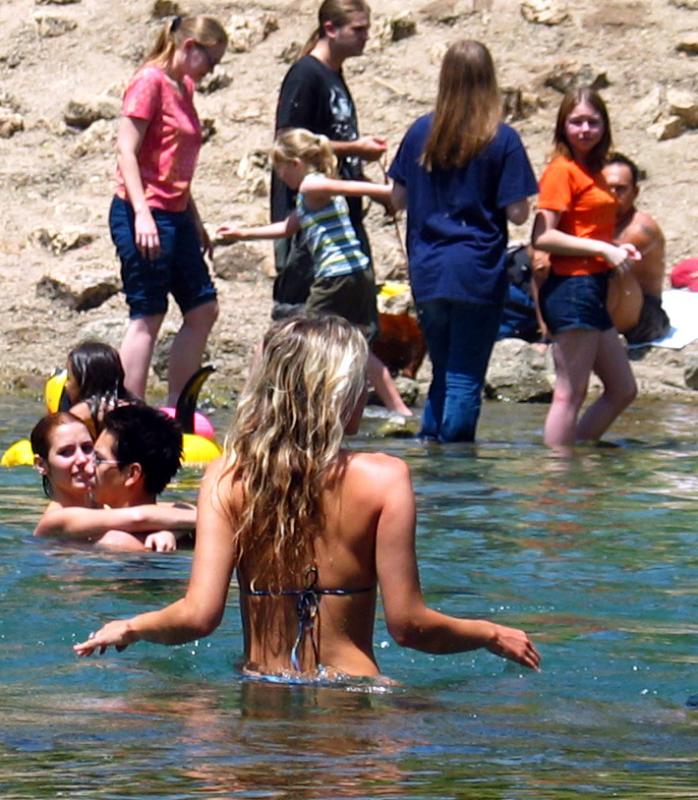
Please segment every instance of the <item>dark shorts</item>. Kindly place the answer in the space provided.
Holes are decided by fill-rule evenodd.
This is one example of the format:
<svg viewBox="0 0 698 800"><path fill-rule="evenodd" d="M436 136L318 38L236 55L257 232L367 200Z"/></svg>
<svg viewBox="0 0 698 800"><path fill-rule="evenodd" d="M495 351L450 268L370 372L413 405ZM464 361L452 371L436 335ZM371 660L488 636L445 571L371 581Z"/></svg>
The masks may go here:
<svg viewBox="0 0 698 800"><path fill-rule="evenodd" d="M305 309L310 312L321 313L332 313L344 318L361 329L370 343L378 334L378 315L376 301L377 293L373 273L370 268L345 275L316 279L312 285Z"/></svg>
<svg viewBox="0 0 698 800"><path fill-rule="evenodd" d="M168 304L168 293L172 294L183 315L196 307L215 300L216 294L201 248L195 225L189 212L169 212L152 208L153 217L158 230L161 252L157 259L151 261L142 256L135 244L134 212L131 204L115 196L110 207L109 222L111 235L121 262L121 277L129 309L129 315L131 319L165 314Z"/></svg>
<svg viewBox="0 0 698 800"><path fill-rule="evenodd" d="M648 343L665 336L671 327L670 321L662 306L661 299L652 295L643 294L643 304L638 324L633 328L625 333L626 340L631 344L639 344Z"/></svg>
<svg viewBox="0 0 698 800"><path fill-rule="evenodd" d="M542 316L551 333L556 334L577 329L605 331L614 326L606 308L608 281L608 272L598 274L578 276L564 276L551 273L541 288L539 294L539 299Z"/></svg>

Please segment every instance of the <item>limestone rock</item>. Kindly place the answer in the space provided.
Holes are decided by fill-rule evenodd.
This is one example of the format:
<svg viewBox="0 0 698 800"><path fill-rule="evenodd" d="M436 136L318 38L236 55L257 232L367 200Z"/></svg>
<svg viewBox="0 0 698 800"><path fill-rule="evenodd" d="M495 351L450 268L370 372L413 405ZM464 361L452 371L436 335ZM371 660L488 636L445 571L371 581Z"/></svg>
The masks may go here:
<svg viewBox="0 0 698 800"><path fill-rule="evenodd" d="M446 42L438 42L429 49L429 62L434 65L440 65L446 52L447 52L448 46Z"/></svg>
<svg viewBox="0 0 698 800"><path fill-rule="evenodd" d="M526 21L535 24L543 24L549 26L559 25L567 19L569 14L565 4L562 0L524 0L520 6L520 10L523 17Z"/></svg>
<svg viewBox="0 0 698 800"><path fill-rule="evenodd" d="M156 19L162 19L168 17L174 17L180 15L182 12L178 3L173 0L154 0L151 9L151 18Z"/></svg>
<svg viewBox="0 0 698 800"><path fill-rule="evenodd" d="M671 116L660 119L648 127L648 133L654 137L659 141L663 141L676 138L684 132L684 126L680 117L676 116Z"/></svg>
<svg viewBox="0 0 698 800"><path fill-rule="evenodd" d="M647 11L642 2L630 2L624 3L614 2L612 3L601 4L585 17L584 22L585 29L592 26L601 27L611 27L619 29L646 27L650 24Z"/></svg>
<svg viewBox="0 0 698 800"><path fill-rule="evenodd" d="M18 132L24 130L24 118L19 114L15 113L12 109L4 107L0 107L0 138L6 139L11 137Z"/></svg>
<svg viewBox="0 0 698 800"><path fill-rule="evenodd" d="M606 72L597 70L594 66L564 59L561 59L554 64L551 69L543 73L542 78L543 85L552 88L561 93L565 93L582 86L589 86L595 90L606 88L610 85Z"/></svg>
<svg viewBox="0 0 698 800"><path fill-rule="evenodd" d="M207 117L203 117L200 119L201 127L202 143L206 143L217 132L215 121L213 118Z"/></svg>
<svg viewBox="0 0 698 800"><path fill-rule="evenodd" d="M41 14L35 14L34 19L38 34L42 38L54 38L65 34L73 30L77 27L77 21L67 17L58 16L40 13Z"/></svg>
<svg viewBox="0 0 698 800"><path fill-rule="evenodd" d="M698 101L695 95L689 91L673 88L669 88L666 97L670 114L679 117L685 126L689 128L694 128L698 127Z"/></svg>
<svg viewBox="0 0 698 800"><path fill-rule="evenodd" d="M270 166L268 152L261 150L257 150L246 153L241 159L236 172L237 176L242 182L242 187L240 194L244 196L261 197L267 197L270 190Z"/></svg>
<svg viewBox="0 0 698 800"><path fill-rule="evenodd" d="M113 152L116 140L117 124L114 120L106 120L102 119L97 121L79 135L78 139L72 150L73 155L77 158L81 158L96 153L102 153Z"/></svg>
<svg viewBox="0 0 698 800"><path fill-rule="evenodd" d="M669 0L670 4L679 8L683 8L691 10L698 10L698 0Z"/></svg>
<svg viewBox="0 0 698 800"><path fill-rule="evenodd" d="M381 40L386 43L395 42L414 36L417 32L417 27L416 20L410 11L404 11L396 15L385 20L379 35Z"/></svg>
<svg viewBox="0 0 698 800"><path fill-rule="evenodd" d="M272 33L279 29L278 18L273 14L267 12L251 16L244 16L236 15L231 17L226 28L229 38L229 48L234 52L242 53L251 51L257 45L266 39Z"/></svg>
<svg viewBox="0 0 698 800"><path fill-rule="evenodd" d="M690 55L698 55L698 33L688 33L683 35L680 41L676 45L676 50Z"/></svg>
<svg viewBox="0 0 698 800"><path fill-rule="evenodd" d="M548 402L552 395L552 387L546 355L537 347L519 339L505 339L496 343L490 361L487 373L485 390L488 397L502 400L518 402Z"/></svg>
<svg viewBox="0 0 698 800"><path fill-rule="evenodd" d="M235 280L248 273L267 272L264 268L264 262L269 258L268 249L260 245L238 242L231 246L217 247L214 254L213 271L215 276L223 280Z"/></svg>
<svg viewBox="0 0 698 800"><path fill-rule="evenodd" d="M50 276L43 276L36 286L37 297L44 297L78 312L86 311L100 306L120 290L120 285L117 279L111 275L101 279L94 277L88 276L83 272L80 276L76 276L75 281L70 285Z"/></svg>
<svg viewBox="0 0 698 800"><path fill-rule="evenodd" d="M199 83L197 87L198 91L204 94L210 94L230 86L233 82L233 76L225 69L217 66L214 71L205 76Z"/></svg>
<svg viewBox="0 0 698 800"><path fill-rule="evenodd" d="M298 60L303 44L295 40L293 40L280 51L277 57L280 61L287 64L291 64Z"/></svg>
<svg viewBox="0 0 698 800"><path fill-rule="evenodd" d="M684 378L687 387L694 390L698 390L698 357L695 356L688 359L684 368Z"/></svg>
<svg viewBox="0 0 698 800"><path fill-rule="evenodd" d="M512 122L528 118L534 114L543 104L541 99L537 94L523 90L519 87L502 87L501 92L503 100L503 109L504 117L507 122Z"/></svg>
<svg viewBox="0 0 698 800"><path fill-rule="evenodd" d="M648 124L654 123L660 118L662 107L664 101L662 87L656 86L646 95L634 104L633 110L636 116L642 119Z"/></svg>
<svg viewBox="0 0 698 800"><path fill-rule="evenodd" d="M85 129L98 120L110 120L117 119L120 114L120 104L115 98L101 95L93 98L74 99L69 102L63 115L65 123L72 128Z"/></svg>
<svg viewBox="0 0 698 800"><path fill-rule="evenodd" d="M420 9L420 14L428 21L448 25L454 25L463 13L458 7L457 0L432 0Z"/></svg>
<svg viewBox="0 0 698 800"><path fill-rule="evenodd" d="M41 246L56 255L60 255L70 250L78 249L92 243L96 237L93 233L87 232L77 228L67 228L60 230L47 227L43 227L33 231L29 238L30 243Z"/></svg>

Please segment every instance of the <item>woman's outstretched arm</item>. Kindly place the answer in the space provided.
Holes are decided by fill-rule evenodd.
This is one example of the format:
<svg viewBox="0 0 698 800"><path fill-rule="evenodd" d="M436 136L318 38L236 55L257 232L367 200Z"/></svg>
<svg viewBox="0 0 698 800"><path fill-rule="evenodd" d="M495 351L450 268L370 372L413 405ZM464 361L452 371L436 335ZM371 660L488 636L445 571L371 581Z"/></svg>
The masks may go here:
<svg viewBox="0 0 698 800"><path fill-rule="evenodd" d="M130 619L109 622L87 640L74 646L74 651L81 656L91 655L96 649L102 654L110 645L120 650L137 641L144 640L172 645L186 642L209 635L220 623L224 612L230 581L236 562L230 518L222 504L217 485L222 462L217 461L210 465L204 477L199 496L197 516L197 532L191 576L186 594L183 598L160 610L144 613Z"/></svg>
<svg viewBox="0 0 698 800"><path fill-rule="evenodd" d="M379 518L376 543L376 565L388 630L398 644L431 653L450 653L482 648L533 669L539 669L540 657L535 647L524 631L487 621L456 618L431 609L425 605L420 586L415 550L415 500L407 466L399 459L389 459L392 463L385 466L392 473L386 482L385 500Z"/></svg>

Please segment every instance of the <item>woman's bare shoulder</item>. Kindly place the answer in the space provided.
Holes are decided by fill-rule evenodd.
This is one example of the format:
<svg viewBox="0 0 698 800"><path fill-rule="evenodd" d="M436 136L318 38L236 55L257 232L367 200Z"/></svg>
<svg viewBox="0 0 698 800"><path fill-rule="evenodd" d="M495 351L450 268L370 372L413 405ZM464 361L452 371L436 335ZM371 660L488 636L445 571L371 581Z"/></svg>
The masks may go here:
<svg viewBox="0 0 698 800"><path fill-rule="evenodd" d="M403 479L409 479L409 469L406 463L398 457L379 452L359 452L343 451L343 459L346 466L346 475L351 480L358 481L365 480L382 487L385 482L393 482Z"/></svg>

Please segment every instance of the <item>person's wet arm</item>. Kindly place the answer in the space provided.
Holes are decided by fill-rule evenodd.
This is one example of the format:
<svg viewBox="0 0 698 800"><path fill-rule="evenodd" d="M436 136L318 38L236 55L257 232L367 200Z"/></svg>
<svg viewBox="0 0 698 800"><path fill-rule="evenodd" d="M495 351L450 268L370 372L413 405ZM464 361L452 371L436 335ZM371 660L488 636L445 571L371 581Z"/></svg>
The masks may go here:
<svg viewBox="0 0 698 800"><path fill-rule="evenodd" d="M34 535L89 541L111 530L123 530L133 534L165 529L192 530L196 524L196 509L168 504L151 504L124 508L112 509L108 508L98 509L75 507L69 507L46 510L34 531Z"/></svg>
<svg viewBox="0 0 698 800"><path fill-rule="evenodd" d="M525 632L483 620L471 620L452 617L429 608L424 603L420 585L415 549L415 527L416 523L414 495L406 465L397 460L379 519L376 543L376 565L388 630L399 645L437 654L459 652L484 647L494 654L510 659L534 669L538 668L540 657Z"/></svg>
<svg viewBox="0 0 698 800"><path fill-rule="evenodd" d="M191 576L185 596L163 609L145 613L129 619L110 622L85 641L73 647L77 655L91 655L96 649L102 654L110 645L120 650L140 639L170 645L179 644L209 635L219 625L224 613L231 578L236 562L230 516L222 505L218 490L219 461L208 467L199 496L197 530Z"/></svg>

